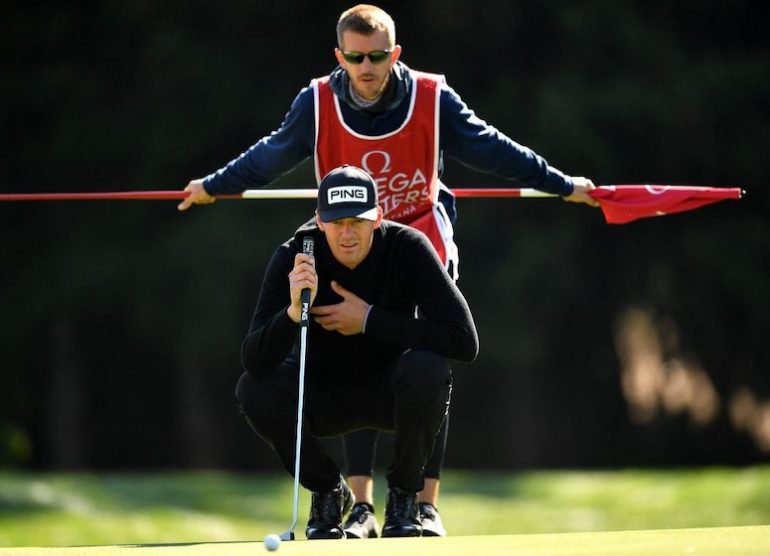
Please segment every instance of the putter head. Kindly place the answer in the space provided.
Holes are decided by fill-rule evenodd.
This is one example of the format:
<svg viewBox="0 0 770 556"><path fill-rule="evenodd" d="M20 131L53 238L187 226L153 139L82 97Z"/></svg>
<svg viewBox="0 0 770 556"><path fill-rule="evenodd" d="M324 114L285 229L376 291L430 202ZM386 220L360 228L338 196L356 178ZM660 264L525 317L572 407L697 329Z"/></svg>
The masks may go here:
<svg viewBox="0 0 770 556"><path fill-rule="evenodd" d="M293 530L287 530L279 535L281 541L291 541L295 540L295 535Z"/></svg>

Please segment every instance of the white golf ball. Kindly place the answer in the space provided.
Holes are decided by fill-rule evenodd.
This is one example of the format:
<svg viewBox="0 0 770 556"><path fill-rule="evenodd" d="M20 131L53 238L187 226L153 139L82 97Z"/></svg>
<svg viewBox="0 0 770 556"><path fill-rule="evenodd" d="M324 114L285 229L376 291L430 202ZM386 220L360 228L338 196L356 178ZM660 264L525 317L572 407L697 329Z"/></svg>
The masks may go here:
<svg viewBox="0 0 770 556"><path fill-rule="evenodd" d="M281 542L281 540L279 536L275 534L270 534L265 537L264 542L265 546L268 551L275 551L279 549Z"/></svg>

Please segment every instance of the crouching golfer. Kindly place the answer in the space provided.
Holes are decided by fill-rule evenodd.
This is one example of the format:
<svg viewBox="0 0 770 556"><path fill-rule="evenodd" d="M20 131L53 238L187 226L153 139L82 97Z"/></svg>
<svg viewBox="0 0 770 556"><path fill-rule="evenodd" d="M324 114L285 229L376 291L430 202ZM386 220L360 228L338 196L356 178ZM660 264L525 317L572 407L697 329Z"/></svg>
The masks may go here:
<svg viewBox="0 0 770 556"><path fill-rule="evenodd" d="M267 269L252 322L242 348L243 372L235 391L241 410L252 428L275 451L290 474L294 471L299 352L297 344L301 289L310 288L312 305L307 347L303 433L300 458L300 483L313 493L306 534L309 539L343 538L342 519L355 500L338 467L325 453L318 439L362 429L374 429L395 432L395 455L387 471L388 491L382 535L393 537L422 535L416 495L423 487L423 466L433 450L434 442L449 406L452 378L447 358L472 362L478 351L477 333L467 302L447 273L426 236L412 228L382 219L375 183L367 172L347 165L329 172L320 183L315 223L308 223L276 250ZM314 237L314 257L302 254L302 241L305 236Z"/></svg>

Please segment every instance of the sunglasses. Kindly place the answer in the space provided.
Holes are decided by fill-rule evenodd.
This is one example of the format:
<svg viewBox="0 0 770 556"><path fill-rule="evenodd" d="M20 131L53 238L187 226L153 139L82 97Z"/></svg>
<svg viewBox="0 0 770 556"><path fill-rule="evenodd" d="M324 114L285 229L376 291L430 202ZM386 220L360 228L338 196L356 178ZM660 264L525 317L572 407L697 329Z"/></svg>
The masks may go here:
<svg viewBox="0 0 770 556"><path fill-rule="evenodd" d="M343 51L342 54L344 58L348 63L356 65L363 63L364 59L368 57L373 64L379 64L388 59L391 53L391 50L375 50L368 53L363 53L355 51Z"/></svg>

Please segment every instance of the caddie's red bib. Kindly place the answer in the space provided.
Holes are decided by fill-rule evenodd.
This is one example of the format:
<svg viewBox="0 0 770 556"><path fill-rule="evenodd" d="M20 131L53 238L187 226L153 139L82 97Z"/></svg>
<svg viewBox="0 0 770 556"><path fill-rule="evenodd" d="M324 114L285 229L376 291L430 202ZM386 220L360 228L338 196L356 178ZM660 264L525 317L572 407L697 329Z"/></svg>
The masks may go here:
<svg viewBox="0 0 770 556"><path fill-rule="evenodd" d="M445 264L456 258L456 249L452 239L453 231L442 205L438 201L439 182L438 177L438 118L440 87L444 76L411 71L413 83L407 116L399 128L389 133L377 136L363 135L352 130L344 121L337 96L333 93L326 77L313 80L311 84L314 90L316 126L315 150L314 154L316 178L318 182L331 170L344 164L355 165L367 171L374 179L378 188L379 203L383 210L385 218L415 227L426 234Z"/></svg>

